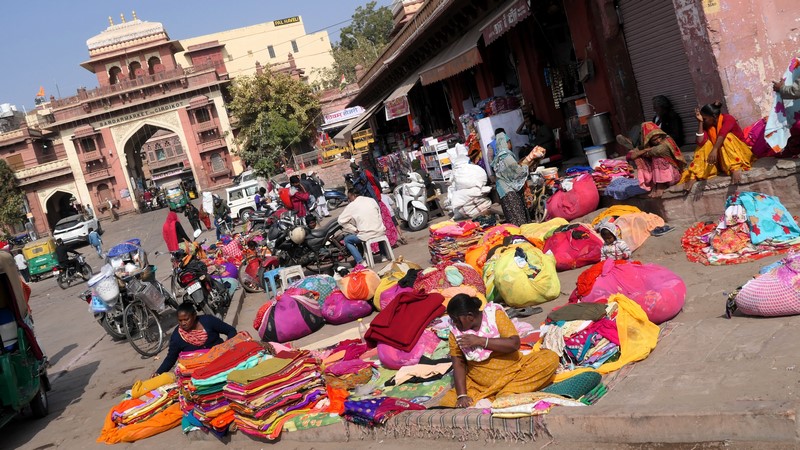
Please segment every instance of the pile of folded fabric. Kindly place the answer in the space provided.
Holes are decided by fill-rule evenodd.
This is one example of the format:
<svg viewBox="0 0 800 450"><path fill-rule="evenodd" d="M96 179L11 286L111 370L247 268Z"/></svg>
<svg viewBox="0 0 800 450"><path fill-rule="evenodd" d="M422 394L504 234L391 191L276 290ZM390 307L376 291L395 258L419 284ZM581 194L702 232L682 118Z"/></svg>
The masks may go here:
<svg viewBox="0 0 800 450"><path fill-rule="evenodd" d="M383 424L392 417L404 411L411 410L422 410L426 409L425 407L407 400L390 397L380 397L371 399L355 400L349 400L344 402L344 411L342 415L347 421L360 425L370 427Z"/></svg>
<svg viewBox="0 0 800 450"><path fill-rule="evenodd" d="M243 370L237 370L230 373L223 391L225 399L229 402L238 429L249 435L272 440L279 438L284 423L294 417L308 412L316 403L325 398L325 387L322 379L319 361L307 351L279 352L275 357L264 360L253 367Z"/></svg>
<svg viewBox="0 0 800 450"><path fill-rule="evenodd" d="M616 178L622 177L627 178L633 178L634 170L625 160L611 160L607 159L600 161L598 166L593 169L592 177L599 191L603 190Z"/></svg>
<svg viewBox="0 0 800 450"><path fill-rule="evenodd" d="M131 393L136 395L119 403L110 410L107 416L100 436L97 441L111 444L121 442L133 442L159 433L174 427L180 423L181 414L178 402L178 386L173 379L160 376L144 382L147 388L137 389L135 385ZM154 384L150 381L159 381Z"/></svg>
<svg viewBox="0 0 800 450"><path fill-rule="evenodd" d="M607 305L602 303L580 303L566 305L551 312L548 316L542 331L543 342L541 347L552 350L561 357L560 366L557 372L569 371L581 367L586 367L595 369L619 353L620 349L620 340L616 324L617 303L611 303Z"/></svg>
<svg viewBox="0 0 800 450"><path fill-rule="evenodd" d="M208 429L222 436L234 420L234 414L229 405L229 401L224 397L222 391L227 382L227 375L233 371L252 367L268 357L265 349L260 343L253 341L247 333L240 333L233 338L206 351L196 351L183 353L179 359L176 371L181 387L181 408L184 413L184 431L199 429Z"/></svg>
<svg viewBox="0 0 800 450"><path fill-rule="evenodd" d="M468 249L479 241L483 233L483 229L479 223L472 221L452 222L454 221L446 221L430 226L429 250L431 255L431 261L435 264L444 261L463 261L465 253Z"/></svg>

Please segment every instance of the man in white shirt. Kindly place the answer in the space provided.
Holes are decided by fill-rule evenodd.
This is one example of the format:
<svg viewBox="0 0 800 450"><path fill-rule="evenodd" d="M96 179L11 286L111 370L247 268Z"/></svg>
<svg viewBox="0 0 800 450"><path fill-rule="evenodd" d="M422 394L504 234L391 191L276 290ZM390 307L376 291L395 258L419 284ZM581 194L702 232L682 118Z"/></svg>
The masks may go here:
<svg viewBox="0 0 800 450"><path fill-rule="evenodd" d="M377 238L385 235L386 231L380 211L380 207L375 200L369 197L361 196L352 189L347 192L349 202L338 218L338 222L348 234L344 240L346 246L348 250L353 256L357 265L363 264L363 258L358 248L358 244L367 240ZM370 249L365 249L365 251L370 251Z"/></svg>
<svg viewBox="0 0 800 450"><path fill-rule="evenodd" d="M23 255L20 250L15 250L14 254L14 258L19 271L26 283L30 281L29 271L26 259Z"/></svg>

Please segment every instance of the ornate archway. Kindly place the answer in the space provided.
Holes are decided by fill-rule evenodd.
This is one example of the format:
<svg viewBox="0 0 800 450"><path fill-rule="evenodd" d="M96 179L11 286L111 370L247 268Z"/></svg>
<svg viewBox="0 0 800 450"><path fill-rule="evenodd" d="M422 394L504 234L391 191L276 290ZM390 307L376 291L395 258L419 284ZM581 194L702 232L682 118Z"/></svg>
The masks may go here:
<svg viewBox="0 0 800 450"><path fill-rule="evenodd" d="M57 190L49 196L45 203L46 214L48 225L51 230L55 227L56 224L60 219L79 213L72 205L72 200L74 197L72 193L59 190Z"/></svg>

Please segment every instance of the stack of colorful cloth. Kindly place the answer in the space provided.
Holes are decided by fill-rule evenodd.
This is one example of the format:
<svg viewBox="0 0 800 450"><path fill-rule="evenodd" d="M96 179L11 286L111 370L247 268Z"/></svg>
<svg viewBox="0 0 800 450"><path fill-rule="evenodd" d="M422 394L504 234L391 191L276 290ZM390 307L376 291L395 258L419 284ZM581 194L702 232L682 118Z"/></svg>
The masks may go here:
<svg viewBox="0 0 800 450"><path fill-rule="evenodd" d="M221 435L225 433L235 418L227 399L223 396L222 391L227 382L227 377L230 372L253 367L268 357L262 344L253 341L248 334L243 332L231 339L210 349L183 353L179 359L176 371L181 387L181 408L184 413L183 431L207 429Z"/></svg>
<svg viewBox="0 0 800 450"><path fill-rule="evenodd" d="M429 226L430 235L429 242L429 248L432 263L436 264L443 261L463 261L466 251L472 246L478 243L483 233L483 229L479 223L472 221L464 221L460 222L448 221Z"/></svg>
<svg viewBox="0 0 800 450"><path fill-rule="evenodd" d="M598 166L593 169L592 176L599 192L603 190L616 178L622 177L627 178L633 178L634 170L625 160L611 160L607 159L600 161Z"/></svg>
<svg viewBox="0 0 800 450"><path fill-rule="evenodd" d="M308 413L319 401L325 398L325 389L318 360L307 351L279 352L274 358L266 359L250 369L232 371L228 376L223 392L225 398L233 412L238 429L249 435L272 440L279 438L284 423L295 416Z"/></svg>
<svg viewBox="0 0 800 450"><path fill-rule="evenodd" d="M606 362L617 356L620 350L620 339L616 323L617 303L578 303L569 304L551 312L541 330L542 340L542 348L548 349L560 356L560 366L557 373L575 370L577 368L591 368L596 369Z"/></svg>
<svg viewBox="0 0 800 450"><path fill-rule="evenodd" d="M342 415L347 421L360 425L370 427L383 424L392 417L404 411L413 410L422 410L426 409L425 407L407 400L390 397L380 397L376 398L359 400L349 400L344 402L344 411Z"/></svg>
<svg viewBox="0 0 800 450"><path fill-rule="evenodd" d="M160 376L143 383L150 386L144 390L134 388L132 392L138 396L124 400L112 408L107 415L104 426L98 441L110 444L121 442L131 442L154 435L174 427L180 423L181 413L177 403L178 397L178 385L173 381ZM149 381L160 379L166 382L153 384Z"/></svg>

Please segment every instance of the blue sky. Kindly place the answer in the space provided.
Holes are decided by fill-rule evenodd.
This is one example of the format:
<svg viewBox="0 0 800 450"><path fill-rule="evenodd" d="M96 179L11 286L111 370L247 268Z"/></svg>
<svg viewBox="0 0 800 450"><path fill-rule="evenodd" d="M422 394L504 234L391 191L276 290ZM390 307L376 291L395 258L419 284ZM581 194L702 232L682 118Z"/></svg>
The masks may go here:
<svg viewBox="0 0 800 450"><path fill-rule="evenodd" d="M182 39L298 15L302 16L307 32L313 32L350 18L356 7L366 4L368 0L233 0L222 1L202 0L113 0L41 0L30 2L24 1L4 2L2 11L3 37L4 44L0 48L0 60L4 61L0 78L0 103L12 103L22 110L23 105L30 110L39 87L44 86L48 98L51 94L58 97L57 87L63 97L74 95L79 86L91 88L97 85L95 76L78 65L89 57L85 41L108 27L108 15L118 24L120 12L130 21L132 9L141 20L162 22L172 39ZM333 42L338 41L338 29L348 23L327 29ZM392 0L378 0L378 5L390 5Z"/></svg>

